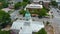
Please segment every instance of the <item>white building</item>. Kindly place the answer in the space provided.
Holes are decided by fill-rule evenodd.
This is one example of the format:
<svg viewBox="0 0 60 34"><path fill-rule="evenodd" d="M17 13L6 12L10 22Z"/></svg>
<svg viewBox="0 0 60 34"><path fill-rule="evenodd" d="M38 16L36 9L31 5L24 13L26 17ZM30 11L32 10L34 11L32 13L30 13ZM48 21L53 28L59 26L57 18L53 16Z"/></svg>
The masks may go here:
<svg viewBox="0 0 60 34"><path fill-rule="evenodd" d="M14 22L13 23L11 29L14 33L15 31L15 34L32 34L32 32L37 32L42 28L44 28L44 26L43 22L33 21L32 21L30 13L27 11L25 15L25 20L18 20Z"/></svg>
<svg viewBox="0 0 60 34"><path fill-rule="evenodd" d="M43 6L39 4L35 4L33 3L31 4L27 4L26 8L34 8L39 9L43 8Z"/></svg>
<svg viewBox="0 0 60 34"><path fill-rule="evenodd" d="M24 9L24 10L28 9L29 11L33 11L35 9L39 10L43 8L43 6L39 4L31 3L33 4L27 4L25 8Z"/></svg>

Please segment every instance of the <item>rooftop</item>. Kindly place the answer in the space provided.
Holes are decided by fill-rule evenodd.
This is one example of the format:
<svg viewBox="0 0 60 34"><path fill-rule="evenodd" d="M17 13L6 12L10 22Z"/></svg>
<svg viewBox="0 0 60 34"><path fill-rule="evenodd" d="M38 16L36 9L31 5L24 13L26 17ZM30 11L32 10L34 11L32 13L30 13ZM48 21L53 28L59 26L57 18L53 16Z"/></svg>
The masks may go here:
<svg viewBox="0 0 60 34"><path fill-rule="evenodd" d="M31 4L27 4L26 8L43 8L43 6L39 4L35 4L33 3Z"/></svg>
<svg viewBox="0 0 60 34"><path fill-rule="evenodd" d="M12 9L6 8L1 9L4 10L6 12L10 11Z"/></svg>
<svg viewBox="0 0 60 34"><path fill-rule="evenodd" d="M25 21L26 22L25 20L17 20L17 21L13 22L11 29L21 30L20 31L23 30L22 32L24 32L25 31L25 29L27 29L27 31L26 31L27 33L31 30L31 32L38 32L41 28L44 28L44 26L42 22L38 22L38 21L32 21L31 26L27 26L27 28L26 28L26 26L23 25ZM23 29L20 28L22 27ZM26 25L27 25L27 24ZM23 30L24 29L24 30Z"/></svg>

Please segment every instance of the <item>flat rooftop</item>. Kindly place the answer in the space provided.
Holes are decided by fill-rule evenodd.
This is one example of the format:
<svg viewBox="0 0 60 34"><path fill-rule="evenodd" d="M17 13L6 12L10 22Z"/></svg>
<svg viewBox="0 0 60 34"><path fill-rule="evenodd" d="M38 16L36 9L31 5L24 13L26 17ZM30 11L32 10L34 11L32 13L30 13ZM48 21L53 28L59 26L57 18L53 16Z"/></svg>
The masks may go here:
<svg viewBox="0 0 60 34"><path fill-rule="evenodd" d="M27 4L26 8L43 8L43 6L39 4L35 4L33 3L31 4Z"/></svg>

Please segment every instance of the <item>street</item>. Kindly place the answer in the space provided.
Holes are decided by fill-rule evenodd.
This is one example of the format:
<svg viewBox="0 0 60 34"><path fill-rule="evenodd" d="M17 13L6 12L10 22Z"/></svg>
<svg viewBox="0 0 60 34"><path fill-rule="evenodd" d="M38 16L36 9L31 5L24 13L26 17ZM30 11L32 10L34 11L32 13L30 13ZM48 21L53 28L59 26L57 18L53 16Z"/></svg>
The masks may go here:
<svg viewBox="0 0 60 34"><path fill-rule="evenodd" d="M58 12L57 13L57 9L53 8L51 8L52 13L53 11L54 18L51 20L53 21L52 24L55 30L55 34L60 34L60 16Z"/></svg>

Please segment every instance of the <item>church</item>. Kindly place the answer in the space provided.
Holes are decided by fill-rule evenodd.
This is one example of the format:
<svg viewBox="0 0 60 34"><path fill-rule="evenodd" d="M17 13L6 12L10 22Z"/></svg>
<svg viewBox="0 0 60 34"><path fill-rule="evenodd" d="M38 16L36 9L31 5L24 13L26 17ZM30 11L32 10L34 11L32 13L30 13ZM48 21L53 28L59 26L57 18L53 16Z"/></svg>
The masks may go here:
<svg viewBox="0 0 60 34"><path fill-rule="evenodd" d="M14 22L13 23L10 29L11 29L11 34L32 34L32 32L37 32L42 28L44 28L44 26L43 22L33 21L31 17L31 13L30 15L29 11L26 11L24 19L25 20L21 20L19 19Z"/></svg>

